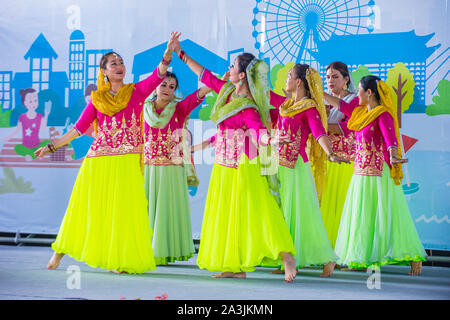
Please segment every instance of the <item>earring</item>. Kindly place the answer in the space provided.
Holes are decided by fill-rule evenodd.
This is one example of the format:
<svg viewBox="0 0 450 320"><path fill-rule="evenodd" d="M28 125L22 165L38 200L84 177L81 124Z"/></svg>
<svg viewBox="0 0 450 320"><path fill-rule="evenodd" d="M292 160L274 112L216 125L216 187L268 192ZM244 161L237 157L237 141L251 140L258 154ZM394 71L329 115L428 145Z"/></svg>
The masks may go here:
<svg viewBox="0 0 450 320"><path fill-rule="evenodd" d="M347 90L348 87L346 83L343 87L343 90Z"/></svg>
<svg viewBox="0 0 450 320"><path fill-rule="evenodd" d="M239 83L240 87L243 83L242 80L240 80Z"/></svg>
<svg viewBox="0 0 450 320"><path fill-rule="evenodd" d="M104 76L104 84L107 85L108 80L107 76Z"/></svg>

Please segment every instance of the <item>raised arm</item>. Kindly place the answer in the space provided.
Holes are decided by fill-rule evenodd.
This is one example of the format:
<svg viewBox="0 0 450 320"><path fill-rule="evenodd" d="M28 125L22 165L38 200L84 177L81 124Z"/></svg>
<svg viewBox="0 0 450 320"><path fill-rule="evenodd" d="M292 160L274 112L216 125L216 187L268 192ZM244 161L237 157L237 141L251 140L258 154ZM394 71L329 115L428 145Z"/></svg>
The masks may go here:
<svg viewBox="0 0 450 320"><path fill-rule="evenodd" d="M172 53L175 49L176 45L176 43L179 43L179 36L182 34L178 32L171 32L171 36L167 44L167 47L165 52L163 56L163 58L158 66L159 75L162 76L166 74L167 70L172 58Z"/></svg>
<svg viewBox="0 0 450 320"><path fill-rule="evenodd" d="M180 37L177 37L175 42L174 43L174 50L179 58L180 58L199 78L201 74L203 69L203 66L201 65L189 56L182 50L181 45L178 39Z"/></svg>
<svg viewBox="0 0 450 320"><path fill-rule="evenodd" d="M199 77L199 81L206 85L206 86L210 88L217 93L219 93L222 87L227 81L222 80L217 77L197 62L185 52L181 48L181 46L178 40L175 43L175 48L174 50L177 54L180 59ZM226 72L225 77L229 76Z"/></svg>

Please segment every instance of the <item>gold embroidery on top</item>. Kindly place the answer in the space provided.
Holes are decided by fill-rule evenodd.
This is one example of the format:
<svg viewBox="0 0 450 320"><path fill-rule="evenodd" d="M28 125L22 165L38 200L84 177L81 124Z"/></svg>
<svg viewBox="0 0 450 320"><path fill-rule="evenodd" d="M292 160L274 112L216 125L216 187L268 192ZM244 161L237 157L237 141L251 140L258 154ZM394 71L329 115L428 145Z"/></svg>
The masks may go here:
<svg viewBox="0 0 450 320"><path fill-rule="evenodd" d="M248 132L241 129L230 129L220 130L219 128L216 138L216 144L215 163L228 167L236 168L238 167L241 155L244 150L245 136L245 132Z"/></svg>
<svg viewBox="0 0 450 320"><path fill-rule="evenodd" d="M133 111L131 118L128 123L123 114L121 119L119 122L116 116L110 117L105 117L102 123L98 127L98 131L93 143L90 148L86 156L87 157L92 157L124 154L133 153L141 153L142 149L142 141L140 125L140 120L138 119Z"/></svg>
<svg viewBox="0 0 450 320"><path fill-rule="evenodd" d="M157 134L153 134L151 129L149 129L149 135L146 141L144 146L145 160L145 165L183 165L183 155L181 142L182 138L181 134L177 134L182 130L176 130L176 132L172 132L170 126L165 134L159 128Z"/></svg>
<svg viewBox="0 0 450 320"><path fill-rule="evenodd" d="M296 163L299 155L299 151L301 143L302 137L301 130L301 126L296 133L292 133L290 126L287 131L283 129L282 135L288 135L292 143L287 144L283 145L278 148L279 156L279 164L286 167L291 168L295 168ZM277 130L277 134L279 134L279 130Z"/></svg>
<svg viewBox="0 0 450 320"><path fill-rule="evenodd" d="M382 145L381 141L374 141L375 137L374 138L369 145L363 137L361 142L357 144L356 148L355 165L354 170L354 174L360 175L375 176L381 176L384 160L384 156L382 150Z"/></svg>

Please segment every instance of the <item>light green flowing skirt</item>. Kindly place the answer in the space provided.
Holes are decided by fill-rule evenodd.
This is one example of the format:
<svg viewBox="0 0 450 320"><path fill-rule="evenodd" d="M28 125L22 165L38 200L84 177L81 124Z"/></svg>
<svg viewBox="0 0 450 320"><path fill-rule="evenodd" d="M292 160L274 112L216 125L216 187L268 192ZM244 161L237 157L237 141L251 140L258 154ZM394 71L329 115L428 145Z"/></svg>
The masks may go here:
<svg viewBox="0 0 450 320"><path fill-rule="evenodd" d="M184 166L166 166L146 165L144 177L145 181L145 191L149 202L148 211L150 221L150 225L153 230L153 234L152 243L155 260L157 265L163 265L177 260L181 261L185 261L192 257L195 251L193 242L191 225L190 208L187 185L187 179Z"/></svg>
<svg viewBox="0 0 450 320"><path fill-rule="evenodd" d="M349 186L336 242L335 250L339 258L338 263L347 265L351 268L369 268L376 269L385 264L408 264L412 261L425 261L426 253L421 243L413 221L401 186L395 185L390 175L390 168L384 163L382 176L370 176L354 175Z"/></svg>
<svg viewBox="0 0 450 320"><path fill-rule="evenodd" d="M331 246L323 223L311 168L310 163L304 163L300 156L294 169L280 166L278 173L281 185L280 191L283 214L293 239L297 255L295 256L297 263L297 267L302 267L308 265L322 265L332 261L336 261L337 257Z"/></svg>
<svg viewBox="0 0 450 320"><path fill-rule="evenodd" d="M250 164L247 156L243 154L239 165L237 169L226 167L215 163L213 167L204 212L199 251L197 261L198 266L211 271L236 272L249 272L253 270L264 262L275 264L281 262L280 253L285 252L295 255L294 246L282 213L275 199L270 193L267 179L260 174L259 158L255 159Z"/></svg>
<svg viewBox="0 0 450 320"><path fill-rule="evenodd" d="M327 161L327 177L328 175L327 185L322 196L321 211L323 221L331 246L334 248L341 218L341 216L344 205L349 184L353 175L354 167L353 163L349 164L345 163L340 164Z"/></svg>

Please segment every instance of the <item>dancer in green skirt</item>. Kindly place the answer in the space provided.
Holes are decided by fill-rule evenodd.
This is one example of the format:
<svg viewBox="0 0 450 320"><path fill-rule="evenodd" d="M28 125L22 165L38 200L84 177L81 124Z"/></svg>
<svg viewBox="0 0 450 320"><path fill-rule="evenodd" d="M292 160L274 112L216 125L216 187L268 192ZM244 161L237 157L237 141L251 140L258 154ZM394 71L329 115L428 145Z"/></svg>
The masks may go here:
<svg viewBox="0 0 450 320"><path fill-rule="evenodd" d="M278 147L279 162L278 175L280 182L281 207L295 245L297 255L295 256L298 268L310 265L324 265L321 277L329 277L333 272L337 258L330 244L322 220L318 198L326 184L326 159L333 162L340 163L346 160L334 153L325 131L327 126L327 119L323 96L322 81L317 71L305 64L297 64L289 72L286 82L286 90L293 98L285 100L281 105L277 104L280 99L272 99L272 103L278 108L276 135L289 135L292 143ZM309 156L306 152L307 144L309 144Z"/></svg>
<svg viewBox="0 0 450 320"><path fill-rule="evenodd" d="M390 89L385 82L374 76L367 76L362 78L359 85L358 96L361 106L356 108L337 98L326 94L326 100L349 117L348 128L355 131L356 141L356 153L354 163L354 173L347 192L336 242L335 250L339 258L338 263L347 265L351 268L366 268L377 269L386 264L411 264L410 276L421 274L422 262L426 260L426 253L421 243L411 216L401 184L403 175L401 165L408 160L401 158L400 137L397 115L397 111L392 98Z"/></svg>
<svg viewBox="0 0 450 320"><path fill-rule="evenodd" d="M188 186L198 186L198 181L192 169L190 149L186 150L187 130L185 126L190 113L200 104L211 89L203 87L179 101L174 95L179 86L178 79L174 73L167 72L166 77L153 94L146 99L144 106L145 134L144 152L145 160L145 190L149 203L148 212L153 235L152 243L155 259L157 265L165 265L169 262L188 260L195 253L192 235L189 199L188 194Z"/></svg>

